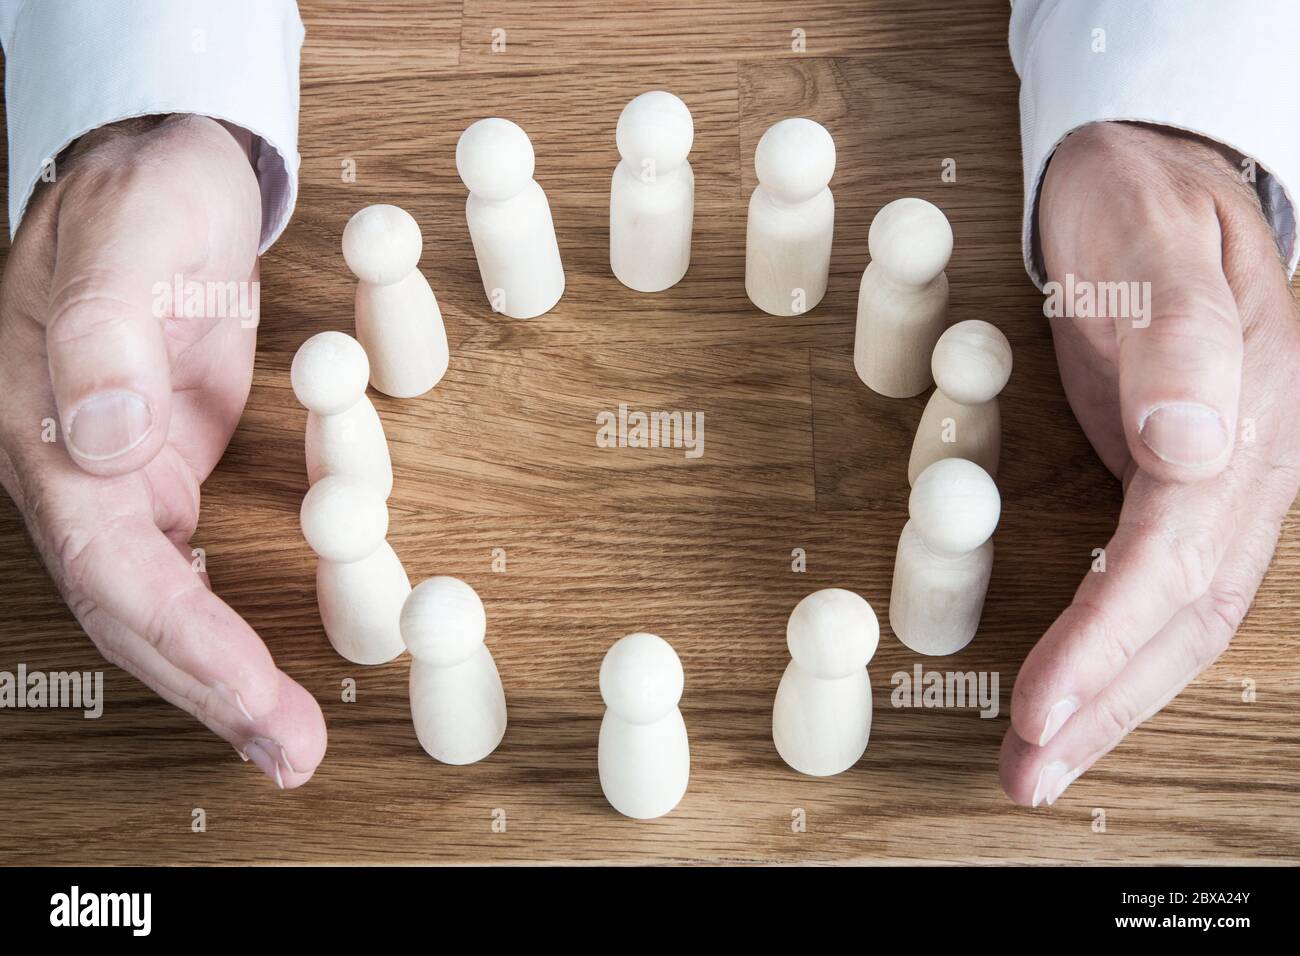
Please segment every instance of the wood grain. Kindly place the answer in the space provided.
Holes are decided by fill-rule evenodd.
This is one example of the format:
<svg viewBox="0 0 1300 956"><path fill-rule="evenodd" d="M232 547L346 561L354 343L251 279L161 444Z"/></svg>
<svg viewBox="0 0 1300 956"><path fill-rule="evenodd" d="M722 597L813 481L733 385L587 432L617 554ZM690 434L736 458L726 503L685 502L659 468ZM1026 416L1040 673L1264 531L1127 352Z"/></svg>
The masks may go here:
<svg viewBox="0 0 1300 956"><path fill-rule="evenodd" d="M301 75L304 87L309 89L316 80L346 78L353 81L388 79L456 67L460 60L462 0L315 0L300 5L301 14L311 34L302 52Z"/></svg>
<svg viewBox="0 0 1300 956"><path fill-rule="evenodd" d="M899 0L731 3L719 0L638 4L303 0L302 184L295 221L265 259L255 388L230 450L206 485L197 545L206 548L214 586L265 638L280 665L320 700L331 733L327 758L306 788L278 793L219 740L96 656L37 562L11 503L0 504L0 669L106 669L106 712L96 721L69 710L0 712L0 863L444 862L1295 862L1300 859L1300 673L1294 632L1300 601L1300 513L1293 510L1254 608L1227 655L1046 811L1014 808L998 790L996 766L1012 686L1022 658L1070 597L1118 514L1119 492L1075 425L1057 379L1049 330L1020 263L1017 83L1005 48L1006 4ZM963 653L924 666L997 674L1000 713L890 707L891 677L918 662L885 628L870 671L877 699L870 750L854 769L826 781L802 777L782 765L770 741L771 700L785 662L784 619L802 595L826 585L858 589L885 622L895 542L906 516L906 456L926 398L890 402L860 386L850 358L855 296L873 212L896 195L919 195L941 204L953 222L952 319L991 319L1010 337L1016 368L1003 397L1003 519L982 631ZM408 402L372 395L390 437L395 471L391 540L415 581L435 573L459 575L480 590L510 707L510 724L500 751L474 767L441 767L422 754L409 721L406 660L364 670L330 651L314 604L314 562L298 531L304 417L287 384L292 353L310 333L351 326L352 281L338 252L342 228L355 209L377 200L405 205L425 230L423 268L439 298L452 347L452 369L433 393ZM560 306L540 319L513 323L489 312L474 265L452 153L461 129L481 115L509 115L531 132L558 229L569 285ZM758 314L743 296L744 219L755 142L769 123L791 114L822 120L837 137L836 232L830 291L817 311L791 320ZM695 112L696 230L692 268L680 286L655 297L630 293L608 274L607 200L617 114L632 95L656 87L675 90ZM682 708L693 742L692 788L675 813L651 823L623 820L603 802L595 772L599 660L613 639L645 628L677 647L688 674ZM706 451L597 448L595 415L619 406L705 413ZM808 53L789 51L794 27L807 30ZM491 28L506 29L506 52L490 52ZM191 811L202 807L209 829L191 833ZM942 160L956 160L957 182L940 180ZM345 679L357 681L357 701L340 699ZM1256 701L1242 701L1242 680L1255 681ZM495 548L506 553L505 573L491 570ZM794 550L807 554L807 571L791 570Z"/></svg>
<svg viewBox="0 0 1300 956"><path fill-rule="evenodd" d="M518 64L665 64L757 58L820 57L885 50L925 51L958 49L976 45L1005 54L1006 9L996 2L963 3L959 10L942 0L875 0L866 4L852 0L822 0L793 4L785 0L746 0L737 3L684 0L649 0L632 4L613 4L596 0L531 0L527 4L505 0L466 0L462 22L462 63L483 62L504 70L518 69ZM504 30L505 50L493 51L493 30ZM796 30L802 32L803 52L795 52Z"/></svg>

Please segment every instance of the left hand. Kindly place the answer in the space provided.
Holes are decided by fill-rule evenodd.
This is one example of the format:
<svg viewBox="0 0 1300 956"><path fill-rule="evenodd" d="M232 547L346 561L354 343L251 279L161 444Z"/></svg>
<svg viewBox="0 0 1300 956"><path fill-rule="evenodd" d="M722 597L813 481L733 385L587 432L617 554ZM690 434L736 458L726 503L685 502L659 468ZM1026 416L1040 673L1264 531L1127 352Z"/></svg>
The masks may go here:
<svg viewBox="0 0 1300 956"><path fill-rule="evenodd" d="M132 120L87 134L61 163L56 181L41 189L30 204L9 254L0 299L0 482L22 512L32 540L69 606L104 657L138 677L162 697L193 715L285 789L308 781L326 751L326 730L319 706L309 693L278 668L258 634L208 587L207 575L193 568L189 541L198 521L200 485L216 465L237 424L251 385L257 314L207 313L207 295L192 316L187 301L177 315L171 292L175 277L223 295L256 282L262 200L241 134L200 115Z"/></svg>

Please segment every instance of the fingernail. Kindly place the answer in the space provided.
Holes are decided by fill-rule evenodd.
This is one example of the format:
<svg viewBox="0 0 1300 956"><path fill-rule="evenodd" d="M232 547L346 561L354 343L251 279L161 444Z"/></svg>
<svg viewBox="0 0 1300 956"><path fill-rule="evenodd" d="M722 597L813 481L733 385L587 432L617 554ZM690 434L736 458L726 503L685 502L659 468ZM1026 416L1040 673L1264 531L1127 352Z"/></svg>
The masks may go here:
<svg viewBox="0 0 1300 956"><path fill-rule="evenodd" d="M238 710L244 718L250 722L254 719L244 704L240 695L219 681L214 681L210 686L226 703Z"/></svg>
<svg viewBox="0 0 1300 956"><path fill-rule="evenodd" d="M1071 699L1065 698L1053 705L1048 713L1043 731L1038 742L1039 747L1046 745L1057 733L1078 708L1076 703Z"/></svg>
<svg viewBox="0 0 1300 956"><path fill-rule="evenodd" d="M298 773L288 759L287 752L282 745L277 744L279 755L279 764L290 772L296 774Z"/></svg>
<svg viewBox="0 0 1300 956"><path fill-rule="evenodd" d="M1051 761L1040 770L1032 800L1032 807L1038 807L1046 797L1048 804L1053 802L1059 794L1058 786L1061 779L1068 775L1070 769L1063 761Z"/></svg>
<svg viewBox="0 0 1300 956"><path fill-rule="evenodd" d="M280 762L283 757L283 748L274 741L267 738L255 738L246 744L243 752L249 760L253 762L268 776L274 780L278 788L284 789L284 780Z"/></svg>
<svg viewBox="0 0 1300 956"><path fill-rule="evenodd" d="M140 444L149 433L152 423L152 415L147 404L141 397L131 392L115 391L92 396L79 406L67 423L67 438L70 445L81 457L91 460L105 460L119 456Z"/></svg>
<svg viewBox="0 0 1300 956"><path fill-rule="evenodd" d="M1140 433L1144 443L1161 459L1172 464L1190 466L1206 465L1220 458L1229 446L1228 434L1221 417L1214 409L1202 404L1190 402L1172 402L1156 407L1148 413L1140 426Z"/></svg>
<svg viewBox="0 0 1300 956"><path fill-rule="evenodd" d="M1046 795L1047 804L1051 805L1055 803L1066 790L1082 773L1082 766L1071 771L1058 779L1052 792Z"/></svg>

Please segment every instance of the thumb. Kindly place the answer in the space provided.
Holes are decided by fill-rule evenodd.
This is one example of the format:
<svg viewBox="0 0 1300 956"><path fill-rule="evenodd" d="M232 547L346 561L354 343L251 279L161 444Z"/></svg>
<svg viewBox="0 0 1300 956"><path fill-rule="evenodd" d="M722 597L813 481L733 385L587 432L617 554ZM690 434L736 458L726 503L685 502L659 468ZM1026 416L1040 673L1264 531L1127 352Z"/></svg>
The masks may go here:
<svg viewBox="0 0 1300 956"><path fill-rule="evenodd" d="M1223 253L1217 221L1181 230L1179 235L1134 235L1127 255L1115 262L1126 266L1112 274L1135 276L1141 281L1129 283L1131 294L1146 300L1126 318L1117 318L1119 396L1127 445L1138 467L1160 480L1195 481L1218 474L1228 462L1236 430L1243 350L1242 331L1237 304L1223 271Z"/></svg>
<svg viewBox="0 0 1300 956"><path fill-rule="evenodd" d="M64 194L59 213L46 342L53 391L69 454L85 471L102 475L123 474L147 464L163 445L169 424L171 389L168 351L162 316L157 308L155 286L186 270L195 239L185 236L184 217L167 199L168 190L146 181L149 173L129 172L85 179Z"/></svg>

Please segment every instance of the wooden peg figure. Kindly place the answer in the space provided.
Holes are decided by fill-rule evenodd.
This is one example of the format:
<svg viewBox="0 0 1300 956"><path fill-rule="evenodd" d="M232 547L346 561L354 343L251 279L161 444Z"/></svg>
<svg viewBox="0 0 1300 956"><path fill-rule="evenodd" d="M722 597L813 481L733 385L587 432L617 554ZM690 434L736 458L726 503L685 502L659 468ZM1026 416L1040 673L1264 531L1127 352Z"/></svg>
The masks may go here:
<svg viewBox="0 0 1300 956"><path fill-rule="evenodd" d="M936 388L928 401L915 436L908 467L908 480L912 485L924 469L941 458L956 457L974 461L996 479L1000 459L1001 423L998 396L1009 379L1012 366L1011 348L1003 333L994 326L981 320L965 320L947 329L936 344L931 363Z"/></svg>

